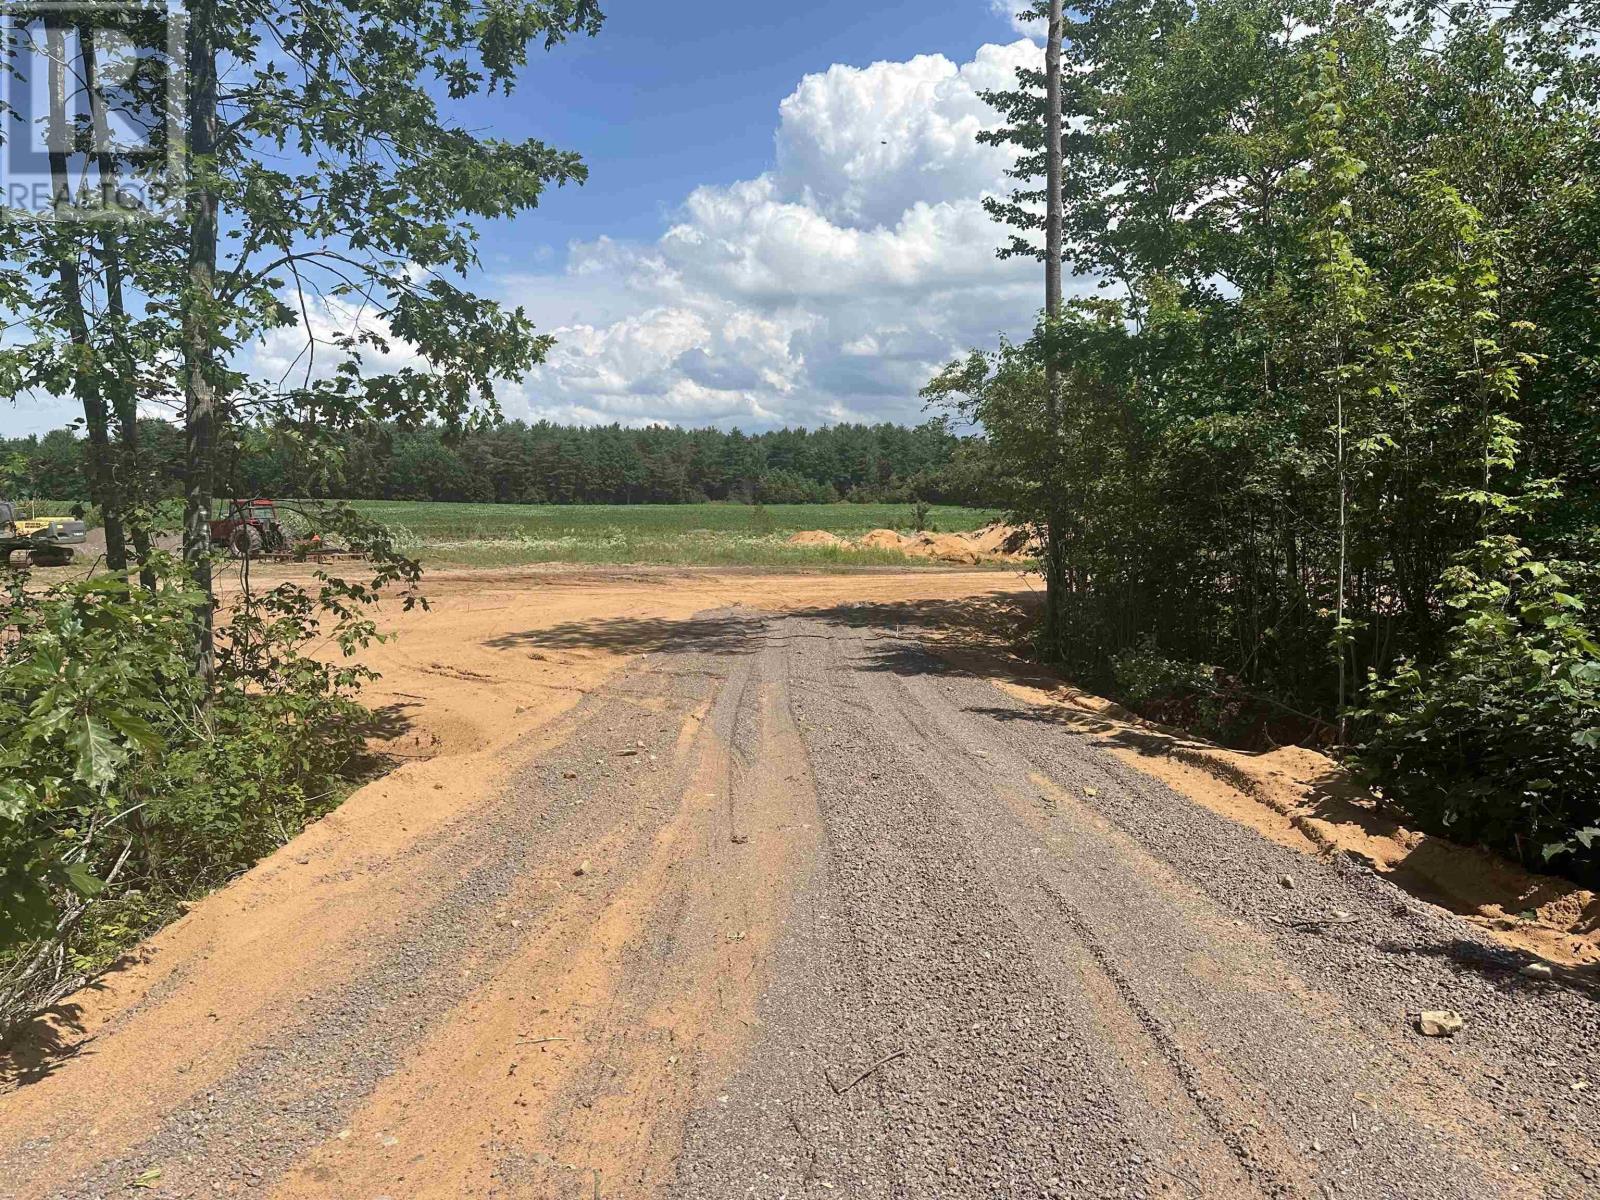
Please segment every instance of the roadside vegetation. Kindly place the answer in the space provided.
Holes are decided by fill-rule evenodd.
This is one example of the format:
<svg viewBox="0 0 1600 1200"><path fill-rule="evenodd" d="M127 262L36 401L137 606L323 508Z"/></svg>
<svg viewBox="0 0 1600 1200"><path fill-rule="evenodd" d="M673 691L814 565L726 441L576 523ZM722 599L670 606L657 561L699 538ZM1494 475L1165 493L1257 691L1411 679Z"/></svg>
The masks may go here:
<svg viewBox="0 0 1600 1200"><path fill-rule="evenodd" d="M990 97L1005 119L981 137L1018 148L1017 193L990 206L1015 235L1003 254L1040 255L1040 233L1059 237L1078 298L1048 304L1036 338L953 362L926 393L982 423L1015 513L1043 531L1049 600L1042 650L1089 683L1243 741L1308 740L1345 750L1413 824L1590 882L1600 880L1600 654L1591 607L1600 597L1600 423L1594 358L1600 317L1600 72L1593 3L1311 4L1225 0L1194 6L1088 0L1061 21L1060 71L1022 72L1015 89ZM1061 90L1060 189L1047 188L1051 78Z"/></svg>
<svg viewBox="0 0 1600 1200"><path fill-rule="evenodd" d="M356 432L385 423L459 431L496 418L495 386L524 375L552 345L521 312L470 292L481 224L535 207L546 189L584 181L578 155L533 139L510 141L461 126L449 115L455 99L509 93L534 54L600 31L595 0L511 0L485 15L426 0L399 10L270 1L250 8L189 4L180 45L171 45L161 10L19 8L1 52L14 73L50 62L50 142L51 218L0 222L0 280L11 335L0 349L0 376L9 395L36 390L77 400L84 437L53 435L0 461L11 485L85 498L98 516L105 574L66 583L20 573L4 580L0 663L0 1030L82 981L191 896L232 877L328 808L360 773L365 716L355 697L364 673L347 658L375 635L370 605L395 588L412 604L420 568L379 525L336 501L315 506L312 529L363 556L353 579L320 567L309 582L243 588L219 605L210 520L237 483L230 473L250 438L268 430L310 477L334 475ZM288 375L256 378L235 368L237 350L274 334L306 343ZM141 154L90 136L103 119L153 131ZM131 81L99 70L107 41L139 69ZM173 556L158 547L176 490L182 539ZM174 204L155 215L127 197L160 196L175 181ZM332 336L313 333L312 310L350 319ZM83 488L42 476L76 456ZM381 370L372 360L392 348L412 364Z"/></svg>

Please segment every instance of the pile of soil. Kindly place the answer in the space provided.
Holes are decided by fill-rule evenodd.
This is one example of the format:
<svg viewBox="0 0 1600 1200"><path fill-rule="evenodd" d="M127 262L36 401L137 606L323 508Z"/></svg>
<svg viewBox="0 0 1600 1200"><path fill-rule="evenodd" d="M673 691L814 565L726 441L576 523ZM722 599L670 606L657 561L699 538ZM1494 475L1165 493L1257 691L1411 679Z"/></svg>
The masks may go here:
<svg viewBox="0 0 1600 1200"><path fill-rule="evenodd" d="M804 546L828 546L835 547L849 545L844 540L829 532L818 530L796 532L788 540L789 544Z"/></svg>
<svg viewBox="0 0 1600 1200"><path fill-rule="evenodd" d="M1024 527L997 522L966 536L980 553L1001 555L1010 558L1036 557L1039 550L1031 531Z"/></svg>
<svg viewBox="0 0 1600 1200"><path fill-rule="evenodd" d="M875 529L858 539L858 544L864 548L901 550L905 540L898 532L888 529L880 528Z"/></svg>
<svg viewBox="0 0 1600 1200"><path fill-rule="evenodd" d="M925 532L914 535L902 545L903 552L911 556L931 558L938 561L974 565L984 561L984 557L975 547L968 537L963 535Z"/></svg>
<svg viewBox="0 0 1600 1200"><path fill-rule="evenodd" d="M798 532L788 539L790 544L833 546L849 548L895 550L911 557L964 565L1025 560L1033 556L1028 531L1023 528L997 523L975 531L960 533L924 532L906 535L884 528L875 529L856 539L842 539L828 532L816 530Z"/></svg>

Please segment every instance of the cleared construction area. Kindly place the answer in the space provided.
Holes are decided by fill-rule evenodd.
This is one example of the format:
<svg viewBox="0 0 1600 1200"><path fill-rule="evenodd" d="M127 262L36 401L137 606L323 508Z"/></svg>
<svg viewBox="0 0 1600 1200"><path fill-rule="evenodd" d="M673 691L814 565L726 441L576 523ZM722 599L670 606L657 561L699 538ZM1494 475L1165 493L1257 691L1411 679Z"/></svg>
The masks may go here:
<svg viewBox="0 0 1600 1200"><path fill-rule="evenodd" d="M13 1059L0 1108L0 1197L170 1196L611 1198L1120 1196L1579 1197L1600 1181L1593 1052L1600 1031L1578 897L1564 957L1529 975L1527 950L1396 885L1390 865L1315 843L1188 793L1158 733L1053 688L1019 660L974 643L985 624L1008 627L1032 593L1017 576L992 569L813 575L696 571L462 573L434 584L434 611L392 615L397 639L373 651L400 766L146 945L131 965L70 1000ZM1464 1018L1455 1036L1425 1036L1421 1015L1443 1009Z"/></svg>

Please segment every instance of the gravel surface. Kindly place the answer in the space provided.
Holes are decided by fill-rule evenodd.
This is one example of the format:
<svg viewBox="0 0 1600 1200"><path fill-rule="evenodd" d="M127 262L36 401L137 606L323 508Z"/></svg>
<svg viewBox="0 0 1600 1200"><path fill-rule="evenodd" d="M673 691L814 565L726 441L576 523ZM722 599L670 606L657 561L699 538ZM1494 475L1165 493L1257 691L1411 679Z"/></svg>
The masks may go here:
<svg viewBox="0 0 1600 1200"><path fill-rule="evenodd" d="M1392 1197L1579 1196L1596 1194L1596 1113L1592 1051L1600 1035L1593 996L1517 976L1518 961L1458 922L1345 861L1308 860L1193 804L1114 758L1104 747L901 640L789 618L772 627L788 640L792 691L826 826L824 865L797 907L761 1010L763 1037L719 1102L692 1124L675 1194L682 1197L816 1195L919 1197L1233 1195ZM1410 1017L1436 1006L1462 1010L1469 1026L1453 1040L1422 1039ZM877 1067L842 1096L834 1089Z"/></svg>
<svg viewBox="0 0 1600 1200"><path fill-rule="evenodd" d="M146 1170L149 1196L508 1197L847 1198L1086 1197L1585 1197L1599 1194L1600 1009L1591 990L1519 976L1520 959L1347 859L1300 856L1186 799L1116 758L1099 737L1056 721L880 626L732 609L648 630L650 652L558 721L533 759L494 792L404 851L409 904L377 919L339 981L315 982L223 1077L130 1144L107 1146L86 1169L53 1166L82 1130L0 1145L0 1198L120 1196ZM1422 1038L1415 1014L1436 1007L1461 1011L1467 1026L1456 1038Z"/></svg>

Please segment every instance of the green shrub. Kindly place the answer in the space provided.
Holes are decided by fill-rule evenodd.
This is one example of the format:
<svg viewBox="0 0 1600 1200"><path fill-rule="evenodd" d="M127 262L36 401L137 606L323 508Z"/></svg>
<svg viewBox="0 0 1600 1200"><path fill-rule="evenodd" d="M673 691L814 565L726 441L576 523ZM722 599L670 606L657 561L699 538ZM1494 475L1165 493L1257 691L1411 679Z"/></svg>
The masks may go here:
<svg viewBox="0 0 1600 1200"><path fill-rule="evenodd" d="M293 584L238 598L217 630L216 686L208 695L188 655L195 604L202 602L177 563L158 557L152 590L109 575L37 590L16 575L0 602L0 847L0 1028L107 964L124 947L172 917L181 901L203 893L245 869L335 804L361 764L368 714L352 697L367 673L355 666L322 663L307 654L313 640L329 637L351 649L374 634L361 610L366 588L326 579L315 593Z"/></svg>
<svg viewBox="0 0 1600 1200"><path fill-rule="evenodd" d="M113 836L124 836L128 816L143 809L142 790L128 787L159 756L167 741L160 730L170 712L189 713L198 699L190 669L171 630L189 619L196 596L171 580L148 592L107 576L36 593L26 590L24 576L14 576L6 600L4 643L0 645L0 726L6 734L0 753L0 951L51 933L70 905L97 894L104 882L95 860Z"/></svg>
<svg viewBox="0 0 1600 1200"><path fill-rule="evenodd" d="M1134 646L1124 649L1112 658L1112 671L1121 696L1135 706L1170 700L1187 698L1196 694L1209 694L1215 690L1216 668L1170 658L1160 652L1151 636L1147 634Z"/></svg>
<svg viewBox="0 0 1600 1200"><path fill-rule="evenodd" d="M1446 603L1458 613L1439 661L1427 666L1407 660L1391 676L1370 684L1364 709L1357 714L1370 727L1358 759L1381 792L1425 829L1502 851L1535 868L1556 869L1586 882L1600 881L1600 646L1583 620L1584 605L1550 564L1534 561L1516 538L1501 535L1485 539L1444 577Z"/></svg>

